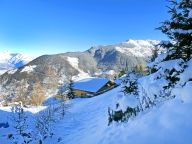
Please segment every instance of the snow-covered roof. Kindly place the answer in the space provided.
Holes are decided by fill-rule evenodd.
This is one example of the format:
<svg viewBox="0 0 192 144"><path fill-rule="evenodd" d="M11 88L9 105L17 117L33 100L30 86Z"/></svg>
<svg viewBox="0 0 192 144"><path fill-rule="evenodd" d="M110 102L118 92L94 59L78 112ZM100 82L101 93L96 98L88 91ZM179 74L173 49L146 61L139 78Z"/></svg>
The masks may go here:
<svg viewBox="0 0 192 144"><path fill-rule="evenodd" d="M74 89L75 89L91 92L98 92L105 84L109 82L109 79L105 78L102 78L92 77L90 78L82 79L82 80L74 82Z"/></svg>

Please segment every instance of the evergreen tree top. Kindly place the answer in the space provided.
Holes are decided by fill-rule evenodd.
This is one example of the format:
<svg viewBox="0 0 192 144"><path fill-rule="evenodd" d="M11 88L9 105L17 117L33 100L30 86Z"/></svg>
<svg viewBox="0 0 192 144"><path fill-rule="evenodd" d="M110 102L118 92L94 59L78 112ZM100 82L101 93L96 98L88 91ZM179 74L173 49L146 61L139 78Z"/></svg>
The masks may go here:
<svg viewBox="0 0 192 144"><path fill-rule="evenodd" d="M164 20L166 21L162 22L162 26L158 28L160 30L165 34L167 35L170 40L170 41L165 43L161 43L161 45L162 47L170 49L172 56L169 58L173 59L178 58L189 59L191 58L192 50L192 15L192 0L170 0L170 6L168 6L169 11L168 12L170 13L171 17L169 20Z"/></svg>

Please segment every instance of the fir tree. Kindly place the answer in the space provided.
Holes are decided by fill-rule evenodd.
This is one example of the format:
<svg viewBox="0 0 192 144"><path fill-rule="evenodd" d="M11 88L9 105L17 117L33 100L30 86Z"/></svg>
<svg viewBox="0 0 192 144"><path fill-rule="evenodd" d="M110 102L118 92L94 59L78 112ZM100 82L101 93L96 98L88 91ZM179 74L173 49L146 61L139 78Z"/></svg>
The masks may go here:
<svg viewBox="0 0 192 144"><path fill-rule="evenodd" d="M153 50L152 48L152 53L151 62L153 62L158 56L159 48L156 44Z"/></svg>
<svg viewBox="0 0 192 144"><path fill-rule="evenodd" d="M14 106L16 107L12 107L12 111L14 115L13 118L14 123L15 121L15 126L14 126L18 133L18 134L22 134L27 127L26 120L27 118L24 112L23 107L19 104L19 105Z"/></svg>
<svg viewBox="0 0 192 144"><path fill-rule="evenodd" d="M66 104L65 106L65 101L68 100L68 93L67 95L68 86L65 84L61 86L60 85L59 90L57 94L58 99L59 97L60 105L60 109L61 119L63 119L65 114Z"/></svg>
<svg viewBox="0 0 192 144"><path fill-rule="evenodd" d="M160 30L165 34L167 35L170 40L170 41L161 43L161 46L168 49L168 55L166 59L165 60L182 58L183 59L187 61L192 57L192 12L192 1L190 0L178 0L180 1L174 0L170 0L171 7L170 5L169 10L168 12L172 15L171 16L170 20L167 20L163 22L161 27L157 28Z"/></svg>
<svg viewBox="0 0 192 144"><path fill-rule="evenodd" d="M12 111L13 115L12 119L14 123L14 127L16 130L17 134L13 135L15 134L10 134L9 133L8 138L13 141L13 143L17 143L28 144L32 141L31 133L27 130L28 128L27 121L27 117L22 106L22 104L19 104L17 105L13 107L12 106ZM22 141L21 143L21 139L18 137L22 137Z"/></svg>
<svg viewBox="0 0 192 144"><path fill-rule="evenodd" d="M74 83L71 79L69 85L68 89L68 91L67 95L69 99L71 99L75 98L74 87Z"/></svg>
<svg viewBox="0 0 192 144"><path fill-rule="evenodd" d="M44 141L46 138L51 137L53 136L52 127L52 123L55 122L55 116L56 118L55 114L56 110L55 111L54 107L50 106L48 108L37 115L36 123L36 127L39 133L38 134L36 137L39 137L39 143Z"/></svg>

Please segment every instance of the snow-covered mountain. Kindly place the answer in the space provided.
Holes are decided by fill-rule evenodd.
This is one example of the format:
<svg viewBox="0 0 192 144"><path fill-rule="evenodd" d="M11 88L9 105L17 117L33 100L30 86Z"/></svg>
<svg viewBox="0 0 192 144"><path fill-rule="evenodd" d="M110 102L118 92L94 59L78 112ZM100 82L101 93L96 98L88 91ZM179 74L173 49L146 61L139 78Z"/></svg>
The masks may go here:
<svg viewBox="0 0 192 144"><path fill-rule="evenodd" d="M171 143L178 144L190 144L191 142L192 120L191 122L192 114L192 96L190 93L192 86L192 59L186 63L185 63L180 59L161 62L157 59L152 65L160 68L155 73L145 76L135 77L135 73L130 73L128 78L130 81L135 80L137 81L139 86L137 90L140 93L134 94L131 92L127 94L122 93L125 83L114 89L98 96L91 98L80 98L74 99L69 102L65 103L65 113L64 117L61 117L61 111L60 103L53 98L50 98L51 106L24 108L27 119L25 125L29 126L24 129L25 135L18 135L16 129L14 128L17 123L9 117L18 115L18 113L11 113L11 107L0 107L0 115L4 115L0 119L1 124L0 131L0 141L5 144L13 142L22 143L24 140L29 141L33 144L38 143L41 138L44 144L92 144L126 144L130 143L139 144L167 144ZM135 115L130 117L127 121L121 122L112 122L109 126L109 108L125 111L128 107L131 108L139 107L143 109ZM179 79L176 83L165 90L165 86L169 85L170 79L167 78L167 74L174 69L174 70L180 73L175 73ZM41 124L38 128L37 124ZM125 84L128 85L129 81Z"/></svg>
<svg viewBox="0 0 192 144"><path fill-rule="evenodd" d="M155 45L159 44L160 41L156 40L134 40L130 39L125 42L119 43L120 44L108 45L104 45L93 47L89 50L92 54L98 53L98 49L100 51L106 51L110 49L112 49L116 50L121 53L127 54L128 55L132 55L136 57L144 57L146 58L151 56L152 55L152 51L151 51L154 47Z"/></svg>
<svg viewBox="0 0 192 144"><path fill-rule="evenodd" d="M15 90L15 85L20 83L22 81L26 81L29 85L29 90L31 89L34 81L34 79L38 80L42 82L44 88L47 89L47 83L53 83L53 78L57 78L57 82L62 83L68 81L72 78L73 79L81 79L82 77L97 76L109 76L113 75L118 74L121 69L127 67L131 70L137 65L140 64L145 65L152 54L152 50L154 49L155 45L159 43L159 41L153 40L129 40L118 44L111 45L97 46L93 47L86 51L82 52L74 52L66 53L51 55L44 55L37 58L31 61L24 66L15 70L11 70L7 72L0 76L0 83L2 86L2 88L0 84L0 92L7 93L4 95L9 95L10 92ZM13 66L12 62L13 63L18 65L23 63L25 59L20 61L16 61L13 59L22 55L16 55L16 57L12 58L9 66ZM48 89L51 90L51 88Z"/></svg>
<svg viewBox="0 0 192 144"><path fill-rule="evenodd" d="M101 70L108 71L113 70L118 71L123 67L124 67L128 66L130 69L134 67L138 64L146 64L146 61L151 57L152 53L152 51L155 47L161 41L153 40L130 40L132 39L128 40L128 41L112 45L104 45L92 47L92 48L87 51L93 56L93 57L97 62L97 64L98 68L103 69Z"/></svg>
<svg viewBox="0 0 192 144"><path fill-rule="evenodd" d="M25 54L16 53L4 52L0 52L0 74L1 74L7 71L8 70L17 68L21 67L33 59L33 57Z"/></svg>

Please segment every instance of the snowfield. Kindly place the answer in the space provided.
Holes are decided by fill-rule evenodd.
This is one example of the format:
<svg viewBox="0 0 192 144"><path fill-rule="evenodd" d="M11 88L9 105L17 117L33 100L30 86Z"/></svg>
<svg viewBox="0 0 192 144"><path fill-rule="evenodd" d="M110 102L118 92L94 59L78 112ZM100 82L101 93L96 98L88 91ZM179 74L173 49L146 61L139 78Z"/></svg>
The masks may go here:
<svg viewBox="0 0 192 144"><path fill-rule="evenodd" d="M67 60L71 66L75 68L75 69L79 71L79 74L75 76L72 77L73 80L76 81L86 78L90 77L90 75L89 74L84 72L84 71L79 68L79 59L74 57L67 57Z"/></svg>
<svg viewBox="0 0 192 144"><path fill-rule="evenodd" d="M192 111L189 110L192 109L192 101L183 101L179 98L168 101L153 108L131 119L126 123L113 123L108 127L108 107L114 107L118 98L123 96L120 94L121 87L118 87L108 92L94 98L80 99L76 99L71 102L71 108L67 112L63 120L57 122L52 125L54 136L51 140L51 138L46 139L44 143L49 144L54 144L58 143L63 144L106 144L116 144L120 143L125 144L129 143L140 144L145 144L143 143L152 144L172 143L177 144L188 144L191 142L192 124L191 118L192 116ZM10 142L5 135L14 131L11 125L10 121L10 128L0 128L0 141L4 144L10 143ZM0 108L0 122L7 122L10 115L10 108ZM28 111L34 112L38 112L40 108L32 108ZM29 114L30 118L30 123L34 121L34 115ZM60 142L57 142L59 138L60 138ZM134 101L130 99L129 102Z"/></svg>
<svg viewBox="0 0 192 144"><path fill-rule="evenodd" d="M38 67L35 65L31 65L33 66L30 65L28 66L26 66L22 69L21 74L23 72L27 72L28 73L33 72L34 68Z"/></svg>
<svg viewBox="0 0 192 144"><path fill-rule="evenodd" d="M115 46L116 50L122 53L128 54L130 53L135 56L140 57L150 57L152 55L152 51L153 47L159 43L159 41L155 40L131 40L131 39L126 42L120 43L122 44Z"/></svg>
<svg viewBox="0 0 192 144"><path fill-rule="evenodd" d="M18 70L16 69L11 69L13 70L9 70L8 73L9 74L13 74Z"/></svg>

